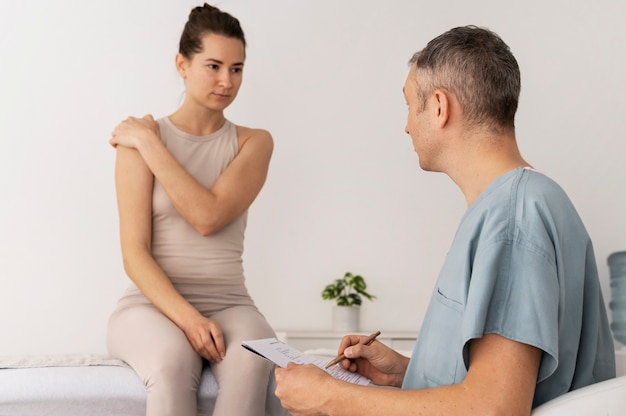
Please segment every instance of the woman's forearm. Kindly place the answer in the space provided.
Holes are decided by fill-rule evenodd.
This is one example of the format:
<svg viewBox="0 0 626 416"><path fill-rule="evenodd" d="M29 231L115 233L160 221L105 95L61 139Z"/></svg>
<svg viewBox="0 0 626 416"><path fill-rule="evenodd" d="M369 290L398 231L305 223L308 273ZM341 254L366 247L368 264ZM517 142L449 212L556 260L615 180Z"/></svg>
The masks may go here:
<svg viewBox="0 0 626 416"><path fill-rule="evenodd" d="M199 313L178 291L171 282L149 253L143 253L138 250L126 250L131 252L124 253L124 267L127 274L148 300L179 327L183 328L185 322L189 322L191 318L196 317Z"/></svg>
<svg viewBox="0 0 626 416"><path fill-rule="evenodd" d="M164 145L156 132L147 135L137 144L137 148L146 164L164 189L177 211L202 235L209 235L219 230L247 209L259 193L265 181L273 147L273 140L267 131L245 129L242 134L246 136L238 154L216 181L211 189L205 188L182 167Z"/></svg>
<svg viewBox="0 0 626 416"><path fill-rule="evenodd" d="M157 135L155 133L138 143L137 149L146 163L169 197L177 211L200 233L204 235L210 234L216 228L219 221L216 196L211 191L200 184L183 168L163 144Z"/></svg>

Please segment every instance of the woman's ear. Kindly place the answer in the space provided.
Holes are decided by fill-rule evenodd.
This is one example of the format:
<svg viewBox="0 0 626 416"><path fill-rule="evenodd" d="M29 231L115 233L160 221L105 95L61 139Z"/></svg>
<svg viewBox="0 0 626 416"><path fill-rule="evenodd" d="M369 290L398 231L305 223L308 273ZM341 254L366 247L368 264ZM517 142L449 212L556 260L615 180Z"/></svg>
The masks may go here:
<svg viewBox="0 0 626 416"><path fill-rule="evenodd" d="M182 54L178 53L175 58L175 65L178 72L182 79L185 80L187 76L186 71L188 67L188 60Z"/></svg>

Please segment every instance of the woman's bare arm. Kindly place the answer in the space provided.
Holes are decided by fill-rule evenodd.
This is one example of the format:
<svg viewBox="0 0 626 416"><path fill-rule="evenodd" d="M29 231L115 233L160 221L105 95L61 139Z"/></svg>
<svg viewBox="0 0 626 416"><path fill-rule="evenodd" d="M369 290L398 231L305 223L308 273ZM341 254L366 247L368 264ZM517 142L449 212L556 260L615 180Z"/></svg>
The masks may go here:
<svg viewBox="0 0 626 416"><path fill-rule="evenodd" d="M267 131L242 127L236 127L239 138L239 153L221 175L211 189L207 189L195 180L173 156L162 143L155 123L151 117L142 119L130 118L119 124L111 144L132 147L137 149L150 170L161 184L178 212L202 235L209 235L222 228L247 209L257 196L265 182L273 149L273 139Z"/></svg>
<svg viewBox="0 0 626 416"><path fill-rule="evenodd" d="M209 360L219 360L225 353L223 338L219 325L203 317L176 289L153 258L151 252L152 220L152 193L154 177L137 150L118 145L116 159L115 176L120 226L120 235L124 268L128 276L148 299L164 314L183 330L196 351Z"/></svg>

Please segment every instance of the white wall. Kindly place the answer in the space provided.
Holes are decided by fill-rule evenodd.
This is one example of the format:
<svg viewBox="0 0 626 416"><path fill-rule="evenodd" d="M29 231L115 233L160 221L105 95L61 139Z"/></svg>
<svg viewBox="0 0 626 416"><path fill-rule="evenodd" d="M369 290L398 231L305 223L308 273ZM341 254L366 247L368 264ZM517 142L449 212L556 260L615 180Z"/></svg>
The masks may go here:
<svg viewBox="0 0 626 416"><path fill-rule="evenodd" d="M444 175L422 172L404 129L406 107L401 92L410 56L431 38L454 26L468 24L487 26L501 34L518 58L522 71L523 89L517 120L519 144L528 161L560 182L573 199L594 241L606 299L610 296L606 258L611 252L626 249L626 146L624 138L626 114L626 4L620 0L503 2L494 0L441 2L349 0L222 0L219 5L239 18L249 39L245 81L240 95L226 115L236 123L271 130L276 144L268 182L250 211L245 260L249 288L266 317L278 329L329 329L332 304L319 297L323 286L347 271L363 274L378 299L363 306L363 329L412 330L419 328L433 284L465 205L460 192ZM194 1L115 0L104 2L69 0L19 2L0 0L0 354L105 352L104 335L107 317L128 281L121 268L113 176L114 152L107 143L112 128L126 115L168 115L179 105L184 90L172 65L180 32Z"/></svg>

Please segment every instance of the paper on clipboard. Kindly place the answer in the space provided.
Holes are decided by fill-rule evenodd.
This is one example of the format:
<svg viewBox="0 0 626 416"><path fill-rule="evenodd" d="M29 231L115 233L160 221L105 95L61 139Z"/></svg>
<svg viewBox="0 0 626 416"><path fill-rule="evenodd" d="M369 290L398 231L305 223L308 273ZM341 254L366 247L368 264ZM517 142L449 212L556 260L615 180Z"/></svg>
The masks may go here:
<svg viewBox="0 0 626 416"><path fill-rule="evenodd" d="M275 338L266 338L257 340L243 341L242 346L252 352L257 354L279 366L285 368L290 361L299 364L313 364L325 371L335 378L355 384L364 385L372 384L369 379L356 373L345 370L338 365L325 369L326 360L322 358L308 355Z"/></svg>

